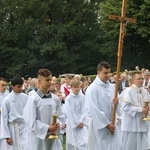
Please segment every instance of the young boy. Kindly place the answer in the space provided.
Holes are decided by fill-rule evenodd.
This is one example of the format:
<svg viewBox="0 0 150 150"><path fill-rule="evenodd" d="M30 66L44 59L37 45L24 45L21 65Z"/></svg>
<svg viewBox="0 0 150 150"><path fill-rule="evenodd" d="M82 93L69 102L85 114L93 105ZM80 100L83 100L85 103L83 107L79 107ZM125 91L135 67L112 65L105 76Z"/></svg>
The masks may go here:
<svg viewBox="0 0 150 150"><path fill-rule="evenodd" d="M11 81L12 88L12 92L6 96L4 100L3 101L1 108L1 137L2 139L6 139L7 144L9 145L9 149L18 150L28 150L27 146L27 142L26 125L23 118L23 108L25 107L28 97L26 94L22 93L21 94L22 90L23 81L21 77L19 76L15 76ZM6 149L5 147L4 149Z"/></svg>
<svg viewBox="0 0 150 150"><path fill-rule="evenodd" d="M87 150L88 148L88 144L87 133L88 135L87 128L87 119L85 114L84 105L84 96L80 91L80 81L75 79L71 80L71 89L70 94L66 97L65 102L65 111L67 119L66 124L66 150L73 150L71 149L80 150Z"/></svg>
<svg viewBox="0 0 150 150"><path fill-rule="evenodd" d="M59 130L60 126L58 122L54 123L52 123L53 118L52 117L54 109L57 113L59 118L61 114L61 102L57 96L51 93L50 93L49 89L52 78L52 76L51 72L47 69L40 69L38 72L38 80L39 86L37 90L29 97L28 101L24 110L24 118L26 123L28 127L28 133L29 141L28 139L29 150L61 150L62 148L61 142L60 139L48 139L48 135L50 134L54 134Z"/></svg>
<svg viewBox="0 0 150 150"><path fill-rule="evenodd" d="M64 99L69 95L70 91L70 81L72 77L70 75L66 75L65 78L65 82L62 86L61 84L61 90L60 88L62 95L63 99Z"/></svg>

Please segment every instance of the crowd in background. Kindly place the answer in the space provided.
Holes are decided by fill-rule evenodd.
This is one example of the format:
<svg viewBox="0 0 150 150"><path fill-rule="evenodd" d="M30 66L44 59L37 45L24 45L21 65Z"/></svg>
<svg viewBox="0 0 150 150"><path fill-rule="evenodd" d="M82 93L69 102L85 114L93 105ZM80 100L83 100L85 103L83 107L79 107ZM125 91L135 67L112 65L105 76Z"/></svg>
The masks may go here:
<svg viewBox="0 0 150 150"><path fill-rule="evenodd" d="M62 95L63 98L67 96L70 93L68 92L70 89L70 84L69 86L71 79L75 78L74 79L80 80L81 84L80 86L82 92L84 95L87 88L92 82L94 79L89 76L84 76L81 74L79 75L77 74L73 76L69 74L65 74L67 75L59 80L54 76L53 75L50 87L50 91L55 94L58 95ZM120 74L119 81L119 85L118 89L119 95L123 90L124 88L132 85L132 72L136 71L140 71L142 72L143 78L143 86L149 90L150 86L150 73L148 69L142 68L141 67L141 71L138 66L136 66L135 69L136 70L128 71L126 68L123 73L122 71ZM24 81L22 89L22 92L29 94L30 92L31 91L38 87L38 80L37 78L33 78L29 77L26 81L23 76L22 78ZM116 72L112 72L110 75L110 82L115 85L116 81ZM9 86L6 88L10 91L9 92L11 91L11 87ZM62 90L65 88L66 91Z"/></svg>

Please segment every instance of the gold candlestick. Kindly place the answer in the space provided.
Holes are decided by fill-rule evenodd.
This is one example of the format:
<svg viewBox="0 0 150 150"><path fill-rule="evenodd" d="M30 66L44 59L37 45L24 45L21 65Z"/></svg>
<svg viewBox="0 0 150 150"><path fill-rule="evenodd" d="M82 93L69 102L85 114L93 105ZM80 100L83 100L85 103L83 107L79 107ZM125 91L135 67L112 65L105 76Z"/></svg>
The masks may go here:
<svg viewBox="0 0 150 150"><path fill-rule="evenodd" d="M146 116L141 119L144 121L150 121L150 117L145 115ZM144 101L145 105L145 107L148 107L149 101Z"/></svg>
<svg viewBox="0 0 150 150"><path fill-rule="evenodd" d="M58 115L57 114L53 114L52 117L52 124L55 124L57 121ZM48 139L58 139L59 138L57 134L56 133L54 134L50 134L52 135L48 136Z"/></svg>

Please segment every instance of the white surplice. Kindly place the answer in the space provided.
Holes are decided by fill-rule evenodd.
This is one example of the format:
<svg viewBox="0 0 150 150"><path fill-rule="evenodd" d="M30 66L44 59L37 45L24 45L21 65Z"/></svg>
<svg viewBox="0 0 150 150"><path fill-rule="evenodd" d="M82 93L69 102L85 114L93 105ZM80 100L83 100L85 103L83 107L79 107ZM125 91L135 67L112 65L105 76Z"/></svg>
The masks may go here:
<svg viewBox="0 0 150 150"><path fill-rule="evenodd" d="M48 130L49 126L52 122L52 114L55 108L56 109L57 107L58 117L60 120L64 118L61 118L62 114L61 109L61 102L59 98L56 95L52 94L52 98L41 98L35 91L29 98L26 106L24 110L24 118L26 123L28 127L28 140L29 150L60 150L62 149L62 145L60 139L57 139L51 140L47 138L48 134Z"/></svg>
<svg viewBox="0 0 150 150"><path fill-rule="evenodd" d="M93 82L87 89L85 96L86 108L90 119L89 128L89 150L122 150L121 134L117 126L116 124L116 126L114 135L111 135L110 131L106 128L107 125L111 123L113 108L114 89L114 85L112 85L108 80L106 83L102 82L98 76L97 76L95 80ZM120 104L118 104L117 109L118 115L120 112Z"/></svg>
<svg viewBox="0 0 150 150"><path fill-rule="evenodd" d="M80 93L77 95L75 95L71 90L70 93L66 98L65 101L65 113L67 118L66 125L66 150L87 150L88 148L88 138L87 121L87 117L85 113L85 99L84 95ZM80 122L84 123L83 128L79 128L76 126L78 126Z"/></svg>
<svg viewBox="0 0 150 150"><path fill-rule="evenodd" d="M6 92L3 92L5 93L0 92L0 127L1 125L1 107L3 100L8 94L7 90ZM7 144L5 139L1 139L1 128L0 130L0 148L3 149L7 150Z"/></svg>
<svg viewBox="0 0 150 150"><path fill-rule="evenodd" d="M1 113L1 106L4 99L8 94L7 92L2 93L1 91L0 94L0 115ZM1 114L0 116L0 124L1 122Z"/></svg>
<svg viewBox="0 0 150 150"><path fill-rule="evenodd" d="M140 88L133 84L132 86L124 90L121 94L119 98L122 102L121 101L122 109L122 119L121 128L122 132L123 150L133 149L136 150L147 150L148 148L148 142L147 138L148 126L147 122L142 120L142 119L145 115L142 113L142 109L144 106L144 101L150 101L149 95L148 91L143 88ZM132 141L130 140L131 138L132 140Z"/></svg>
<svg viewBox="0 0 150 150"><path fill-rule="evenodd" d="M16 93L12 91L12 92L5 97L2 104L1 109L1 138L4 139L8 138L12 138L13 144L14 145L9 146L8 144L10 150L28 150L27 145L27 136L26 132L27 130L26 125L23 118L23 108L25 107L28 97L26 94L22 93Z"/></svg>
<svg viewBox="0 0 150 150"><path fill-rule="evenodd" d="M148 149L150 150L150 123L149 121L148 128Z"/></svg>

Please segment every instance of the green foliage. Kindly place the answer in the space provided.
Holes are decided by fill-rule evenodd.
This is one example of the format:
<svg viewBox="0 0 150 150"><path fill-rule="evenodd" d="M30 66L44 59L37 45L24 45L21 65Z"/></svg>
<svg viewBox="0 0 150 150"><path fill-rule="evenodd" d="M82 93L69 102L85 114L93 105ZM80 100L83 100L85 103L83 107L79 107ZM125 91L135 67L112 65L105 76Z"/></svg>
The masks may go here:
<svg viewBox="0 0 150 150"><path fill-rule="evenodd" d="M96 75L91 75L91 79L93 82L96 77Z"/></svg>
<svg viewBox="0 0 150 150"><path fill-rule="evenodd" d="M1 36L0 39L0 59L1 63L0 68L1 76L6 76L10 78L15 74L20 74L24 76L36 76L37 70L42 67L50 69L54 75L56 75L67 72L72 72L79 73L77 72L87 73L94 72L93 69L98 62L102 55L98 52L100 48L100 31L99 33L100 26L97 20L98 3L94 3L97 1L86 2L83 0L74 0L70 1L56 0L45 0L43 3L39 0L16 0L15 2L8 0L10 1L1 1L0 4L0 22L1 20L0 31Z"/></svg>
<svg viewBox="0 0 150 150"><path fill-rule="evenodd" d="M130 0L132 1L127 1L127 11L126 16L130 18L134 18L137 19L137 24L134 25L129 23L127 25L126 33L126 37L124 43L123 49L122 68L120 69L124 70L125 68L129 69L133 69L137 64L141 67L149 67L148 61L147 61L150 56L149 49L150 43L149 39L150 33L150 19L149 10L150 4L149 6L150 1L148 0ZM101 51L106 55L111 65L113 70L115 70L116 66L117 56L117 52L119 32L119 21L108 20L109 13L110 14L120 16L121 14L122 1L115 1L107 0L104 2L100 2L100 9L99 14L100 18L99 20L101 24L101 30L105 31L104 32L102 36L104 42L102 43L102 47Z"/></svg>
<svg viewBox="0 0 150 150"><path fill-rule="evenodd" d="M39 68L47 68L51 70L54 75L62 74L67 72L87 74L95 74L96 66L99 62L104 60L109 62L115 71L116 65L117 51L119 31L119 22L107 19L109 14L120 15L121 9L121 1L104 0L106 1L98 0L92 0L88 1L82 0L47 0L43 1L37 0L17 0L13 1L9 0L6 1L0 1L0 57L0 75L9 79L15 74L19 74L26 77L35 77ZM149 67L148 59L150 56L149 50L150 44L149 38L150 32L150 27L149 0L132 0L127 2L127 16L130 17L136 18L138 21L136 25L129 24L127 27L127 33L124 45L122 69L126 67L129 69L136 65Z"/></svg>
<svg viewBox="0 0 150 150"><path fill-rule="evenodd" d="M121 2L119 1L113 1L107 0L105 1L100 3L99 8L100 6L99 15L99 20L101 27L102 33L101 37L103 42L101 42L101 46L102 48L100 50L105 57L108 62L114 65L111 65L115 67L117 66L113 63L116 62L117 50L118 43L119 29L119 22L117 21L113 21L108 19L108 17L110 14L115 15L120 15L121 10L120 12Z"/></svg>

